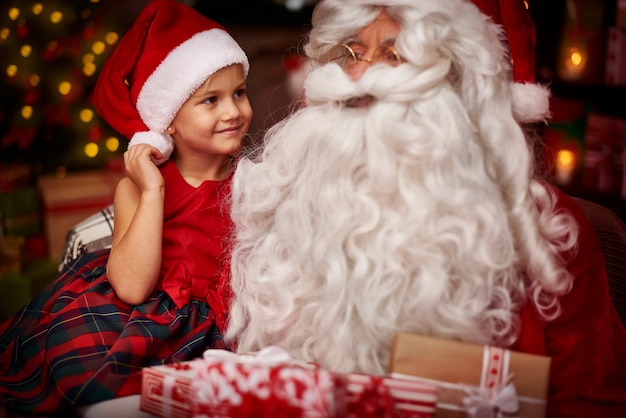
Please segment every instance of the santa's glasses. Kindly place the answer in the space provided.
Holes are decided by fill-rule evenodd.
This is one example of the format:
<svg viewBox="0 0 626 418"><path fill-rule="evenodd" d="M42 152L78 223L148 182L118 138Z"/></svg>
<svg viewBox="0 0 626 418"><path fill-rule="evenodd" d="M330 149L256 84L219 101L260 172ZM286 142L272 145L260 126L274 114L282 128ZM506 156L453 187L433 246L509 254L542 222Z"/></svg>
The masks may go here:
<svg viewBox="0 0 626 418"><path fill-rule="evenodd" d="M337 63L342 68L348 71L357 66L359 62L365 62L369 64L383 63L394 67L404 62L400 55L393 47L385 45L379 46L373 53L371 58L367 59L365 57L368 51L364 46L357 44L352 44L342 43L332 47L326 58L326 63L333 62Z"/></svg>

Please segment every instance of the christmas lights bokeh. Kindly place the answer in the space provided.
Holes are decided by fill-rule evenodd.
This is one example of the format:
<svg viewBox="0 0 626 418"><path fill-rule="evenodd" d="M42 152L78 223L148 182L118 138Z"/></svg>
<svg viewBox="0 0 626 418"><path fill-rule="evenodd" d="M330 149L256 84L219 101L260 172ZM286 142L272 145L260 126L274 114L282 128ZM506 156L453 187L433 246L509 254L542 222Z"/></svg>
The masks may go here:
<svg viewBox="0 0 626 418"><path fill-rule="evenodd" d="M100 69L107 57L131 22L115 15L112 0L86 0L34 1L4 1L0 9L0 162L23 162L36 165L41 172L103 167L110 158L120 157L125 147L126 139L121 137L98 115L89 100Z"/></svg>

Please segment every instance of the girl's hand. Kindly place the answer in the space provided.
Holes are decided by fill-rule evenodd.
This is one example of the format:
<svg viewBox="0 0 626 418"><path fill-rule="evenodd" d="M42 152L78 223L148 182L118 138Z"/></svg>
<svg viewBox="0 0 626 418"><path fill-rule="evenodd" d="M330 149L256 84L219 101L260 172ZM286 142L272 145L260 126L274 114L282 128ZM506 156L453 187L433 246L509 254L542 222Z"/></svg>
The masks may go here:
<svg viewBox="0 0 626 418"><path fill-rule="evenodd" d="M137 144L124 153L124 159L126 174L141 192L162 188L164 187L164 179L159 170L151 158L160 159L162 156L161 152L149 145L145 144Z"/></svg>

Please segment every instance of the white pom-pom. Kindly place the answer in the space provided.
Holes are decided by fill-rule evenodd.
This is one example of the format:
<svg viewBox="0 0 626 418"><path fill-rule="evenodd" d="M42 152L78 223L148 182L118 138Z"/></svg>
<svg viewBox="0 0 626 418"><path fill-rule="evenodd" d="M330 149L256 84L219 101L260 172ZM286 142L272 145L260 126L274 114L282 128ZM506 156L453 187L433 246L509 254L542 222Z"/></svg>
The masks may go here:
<svg viewBox="0 0 626 418"><path fill-rule="evenodd" d="M518 122L532 122L545 121L550 115L549 103L550 93L548 88L539 84L527 83L512 83L513 108L514 116Z"/></svg>
<svg viewBox="0 0 626 418"><path fill-rule="evenodd" d="M153 146L162 153L162 158L153 160L157 166L168 160L173 151L174 145L171 136L167 134L163 134L153 131L136 132L131 139L129 144L129 148L139 144L145 144Z"/></svg>

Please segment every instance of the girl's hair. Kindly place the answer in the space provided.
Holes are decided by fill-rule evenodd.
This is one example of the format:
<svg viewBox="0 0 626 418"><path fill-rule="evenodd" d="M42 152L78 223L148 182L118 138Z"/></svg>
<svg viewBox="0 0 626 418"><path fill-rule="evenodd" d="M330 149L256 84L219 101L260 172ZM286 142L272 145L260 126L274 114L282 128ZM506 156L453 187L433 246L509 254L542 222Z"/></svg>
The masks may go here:
<svg viewBox="0 0 626 418"><path fill-rule="evenodd" d="M407 0L387 9L403 26L395 45L409 65L393 68L373 66L355 83L337 65L327 64L312 71L305 84L308 105L268 131L264 148L258 161L242 160L233 183L233 218L237 229L232 259L232 288L235 295L226 340L236 341L239 351L251 351L274 343L291 351L294 356L315 361L334 370L385 373L394 334L400 331L509 347L520 334L520 308L529 299L545 320L559 315L558 297L567 292L573 282L562 257L576 247L577 229L573 216L555 210L555 198L545 184L533 178L534 158L521 126L514 118L509 67L500 30L468 2L456 0L421 1L419 9ZM321 2L313 15L313 29L305 49L310 58L321 58L330 47L370 23L381 11L350 0L338 7ZM366 94L377 98L368 109L344 108L345 100Z"/></svg>

